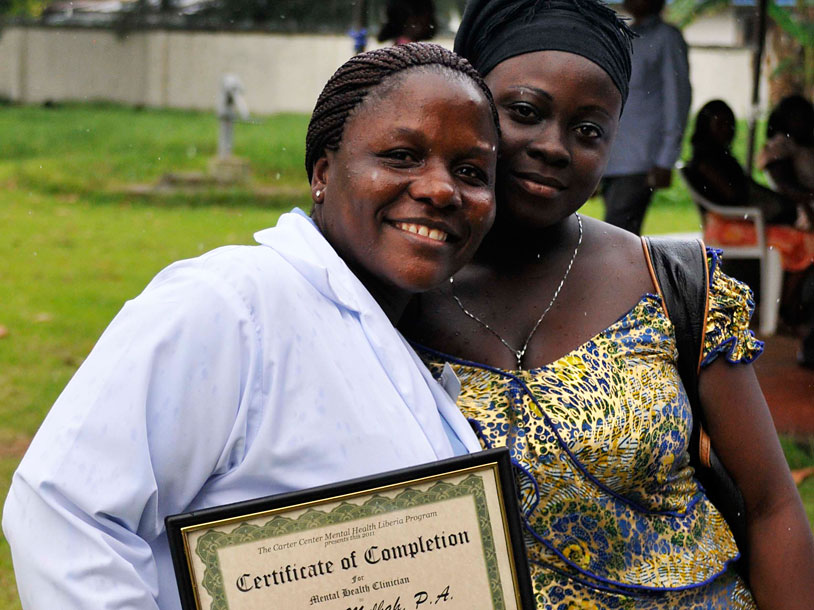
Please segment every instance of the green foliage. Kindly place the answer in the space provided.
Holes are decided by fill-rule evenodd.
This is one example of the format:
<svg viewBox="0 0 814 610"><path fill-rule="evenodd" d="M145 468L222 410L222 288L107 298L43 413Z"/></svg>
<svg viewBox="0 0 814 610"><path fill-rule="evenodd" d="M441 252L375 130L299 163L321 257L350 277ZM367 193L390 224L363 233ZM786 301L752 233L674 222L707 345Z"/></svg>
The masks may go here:
<svg viewBox="0 0 814 610"><path fill-rule="evenodd" d="M796 82L800 84L802 92L814 92L814 2L810 0L798 0L795 10L785 9L777 6L774 2L770 2L768 8L768 14L779 27L796 41L799 46L799 56L782 59L774 74L792 74Z"/></svg>
<svg viewBox="0 0 814 610"><path fill-rule="evenodd" d="M667 17L671 23L675 23L678 27L683 28L700 16L707 13L722 9L730 5L731 0L674 0L667 9Z"/></svg>
<svg viewBox="0 0 814 610"><path fill-rule="evenodd" d="M789 465L791 469L796 469L805 468L814 465L814 438L799 438L783 437L780 442Z"/></svg>
<svg viewBox="0 0 814 610"><path fill-rule="evenodd" d="M167 172L205 171L217 148L218 123L213 114L166 110L132 109L100 104L96 105L67 105L49 109L34 107L9 107L0 112L0 133L4 134L0 179L13 178L15 186L53 194L78 194L98 200L120 199L118 194L126 184L155 182ZM269 187L305 187L304 142L307 118L301 115L277 115L235 125L235 155L250 159L255 180Z"/></svg>
<svg viewBox="0 0 814 610"><path fill-rule="evenodd" d="M144 27L154 27L158 24L173 27L250 30L259 29L266 31L293 33L322 33L345 34L360 24L367 28L369 41L374 40L384 19L386 0L276 0L211 0L191 14L173 9L180 2L176 0L160 0L156 3L145 0L135 0L116 16L114 27L121 33ZM441 34L452 35L451 25L458 22L463 11L466 0L435 0L438 27ZM36 0L0 0L0 5L4 2L19 2Z"/></svg>
<svg viewBox="0 0 814 610"><path fill-rule="evenodd" d="M802 10L794 11L779 6L773 2L769 2L767 9L769 15L779 27L789 34L804 47L809 46L814 46L814 21L804 15ZM801 8L804 3L801 2Z"/></svg>
<svg viewBox="0 0 814 610"><path fill-rule="evenodd" d="M46 0L0 0L0 17L4 16L19 17L31 17L35 18L40 16L48 3Z"/></svg>
<svg viewBox="0 0 814 610"><path fill-rule="evenodd" d="M304 29L320 29L331 26L343 28L349 28L353 22L354 8L355 2L348 2L341 0L324 0L320 2L297 0L218 0L212 4L211 13L226 22L247 22L257 24L274 23L277 29L300 31Z"/></svg>
<svg viewBox="0 0 814 610"><path fill-rule="evenodd" d="M790 468L795 469L800 469L814 466L814 438L799 438L781 437L780 441ZM808 478L798 487L809 521L814 525L814 476Z"/></svg>

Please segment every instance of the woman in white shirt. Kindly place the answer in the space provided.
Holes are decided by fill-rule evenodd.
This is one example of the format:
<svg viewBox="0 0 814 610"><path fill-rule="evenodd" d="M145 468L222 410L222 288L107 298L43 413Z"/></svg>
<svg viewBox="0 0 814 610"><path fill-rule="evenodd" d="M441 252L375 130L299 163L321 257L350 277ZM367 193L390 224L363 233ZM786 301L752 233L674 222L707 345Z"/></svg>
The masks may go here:
<svg viewBox="0 0 814 610"><path fill-rule="evenodd" d="M487 87L466 61L436 45L410 44L357 55L335 73L318 100L308 129L306 162L314 205L311 219L298 210L282 216L276 227L257 232L258 246L230 246L167 267L119 313L52 408L15 475L5 507L3 526L12 550L19 591L24 608L179 608L179 601L163 523L168 515L319 485L426 462L480 448L451 398L437 385L393 325L412 294L443 283L471 257L493 220L498 118Z"/></svg>

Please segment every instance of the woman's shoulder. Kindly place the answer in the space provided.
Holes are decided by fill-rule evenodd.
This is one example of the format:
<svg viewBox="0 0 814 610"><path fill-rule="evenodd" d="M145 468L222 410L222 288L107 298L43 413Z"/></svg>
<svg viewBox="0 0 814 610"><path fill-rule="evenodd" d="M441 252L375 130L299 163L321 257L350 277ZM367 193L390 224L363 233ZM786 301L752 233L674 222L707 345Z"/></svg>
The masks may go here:
<svg viewBox="0 0 814 610"><path fill-rule="evenodd" d="M270 308L276 310L290 308L294 301L302 298L305 290L303 279L272 249L257 245L234 245L220 247L193 258L176 261L165 268L155 276L140 295L140 299L168 301L178 304L179 309L195 312L231 311L238 317L256 317L256 313Z"/></svg>
<svg viewBox="0 0 814 610"><path fill-rule="evenodd" d="M253 245L229 245L219 247L196 257L177 261L168 266L157 275L154 281L168 281L173 279L194 276L202 283L221 286L232 286L241 285L247 282L255 283L261 280L271 268L285 267L280 259L271 249Z"/></svg>
<svg viewBox="0 0 814 610"><path fill-rule="evenodd" d="M643 282L649 282L649 275L641 238L637 235L615 226L594 218L584 217L585 235L584 249L585 253L585 258L600 277L616 276L619 272L623 272L632 279L633 283L641 287Z"/></svg>
<svg viewBox="0 0 814 610"><path fill-rule="evenodd" d="M568 285L581 285L590 291L605 290L618 293L629 291L630 298L637 300L645 293L653 290L640 236L594 218L582 216L584 231L583 241L576 256L574 267L567 281ZM455 285L459 291L471 292L486 284L495 273L488 265L480 265L473 262L455 276ZM437 311L454 305L451 288L448 283L432 291L422 294L419 299L425 306Z"/></svg>
<svg viewBox="0 0 814 610"><path fill-rule="evenodd" d="M472 263L455 277L454 290L449 284L415 298L399 326L408 337L418 343L479 362L490 361L478 356L490 345L503 355L506 350L494 341L493 332L520 346L542 310L539 304L549 302L557 284L547 285L541 291L534 287L535 273L500 274L487 266ZM584 238L569 275L563 281L562 288L544 322L559 331L547 339L544 349L537 349L532 342L530 349L540 361L550 361L573 349L607 328L638 303L645 294L655 292L639 236L595 219L583 216ZM485 320L497 331L486 330L482 323L472 322L475 317Z"/></svg>
<svg viewBox="0 0 814 610"><path fill-rule="evenodd" d="M641 237L597 219L585 218L585 234L583 259L577 279L585 295L590 295L590 300L608 310L598 317L605 318L609 316L613 319L637 302L644 294L654 292L654 287L645 256Z"/></svg>

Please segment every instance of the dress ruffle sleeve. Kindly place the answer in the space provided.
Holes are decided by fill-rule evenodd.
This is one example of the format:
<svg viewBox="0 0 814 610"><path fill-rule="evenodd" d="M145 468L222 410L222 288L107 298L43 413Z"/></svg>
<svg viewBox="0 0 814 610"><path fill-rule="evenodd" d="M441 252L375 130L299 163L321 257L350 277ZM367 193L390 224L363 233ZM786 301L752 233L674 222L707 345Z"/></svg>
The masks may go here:
<svg viewBox="0 0 814 610"><path fill-rule="evenodd" d="M731 363L751 363L763 352L764 344L758 340L749 328L749 323L755 308L753 292L747 285L723 273L720 267L721 251L713 248L707 248L707 255L710 282L709 299L709 308L705 331L702 366L707 366L722 354Z"/></svg>

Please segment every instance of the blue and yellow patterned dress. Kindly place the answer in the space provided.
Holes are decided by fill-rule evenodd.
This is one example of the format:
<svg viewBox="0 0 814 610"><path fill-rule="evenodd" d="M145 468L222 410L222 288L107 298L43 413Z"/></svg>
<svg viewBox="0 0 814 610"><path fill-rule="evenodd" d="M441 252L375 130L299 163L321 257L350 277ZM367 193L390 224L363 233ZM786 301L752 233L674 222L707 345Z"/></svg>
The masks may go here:
<svg viewBox="0 0 814 610"><path fill-rule="evenodd" d="M660 296L646 293L630 311L591 340L549 365L530 370L505 371L418 347L436 374L447 360L463 383L458 405L477 431L483 447L509 446L516 469L532 579L538 608L568 610L710 608L755 608L750 592L731 567L739 552L724 520L702 492L689 465L688 441L692 423L691 409L675 366L677 355L673 327L663 309ZM747 328L754 306L749 288L719 271L717 252L709 250L710 300L703 365L722 355L733 363L753 361L764 347Z"/></svg>

